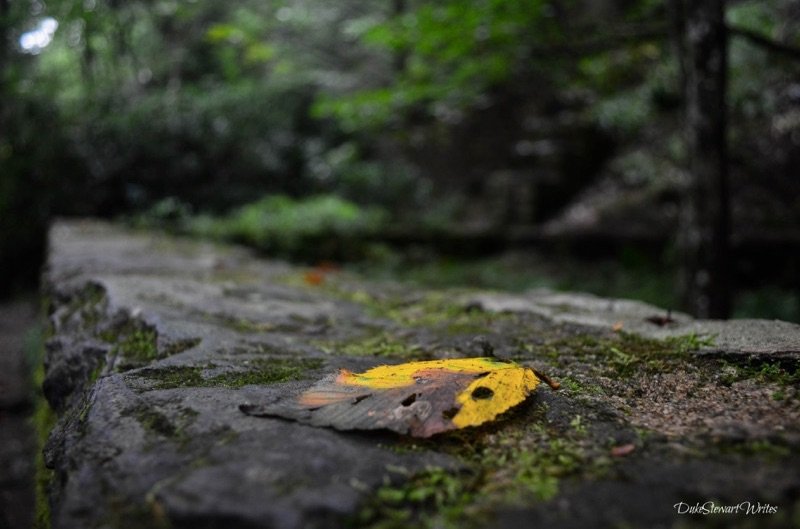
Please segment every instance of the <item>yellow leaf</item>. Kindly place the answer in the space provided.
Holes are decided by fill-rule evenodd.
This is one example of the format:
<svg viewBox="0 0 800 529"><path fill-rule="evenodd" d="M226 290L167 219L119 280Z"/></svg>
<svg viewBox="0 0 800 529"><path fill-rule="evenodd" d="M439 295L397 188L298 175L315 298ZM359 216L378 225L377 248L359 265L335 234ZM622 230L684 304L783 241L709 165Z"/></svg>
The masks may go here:
<svg viewBox="0 0 800 529"><path fill-rule="evenodd" d="M414 362L396 365L382 365L358 374L343 369L324 378L301 394L262 406L242 406L241 410L250 415L283 417L318 426L328 426L338 429L386 429L423 438L445 431L483 424L525 400L541 381L532 370L511 362L506 362L492 358L469 358Z"/></svg>

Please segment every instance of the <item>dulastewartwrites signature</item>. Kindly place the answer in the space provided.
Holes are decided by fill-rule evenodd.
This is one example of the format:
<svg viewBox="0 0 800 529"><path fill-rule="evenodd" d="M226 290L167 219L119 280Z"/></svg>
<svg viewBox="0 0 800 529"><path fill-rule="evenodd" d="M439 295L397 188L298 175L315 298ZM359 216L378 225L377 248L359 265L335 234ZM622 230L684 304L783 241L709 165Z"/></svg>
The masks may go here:
<svg viewBox="0 0 800 529"><path fill-rule="evenodd" d="M767 503L744 501L737 504L725 505L719 505L712 501L707 501L703 503L690 504L683 502L678 502L672 506L678 514L698 514L702 515L721 514L735 514L752 515L775 514L778 510L778 506Z"/></svg>

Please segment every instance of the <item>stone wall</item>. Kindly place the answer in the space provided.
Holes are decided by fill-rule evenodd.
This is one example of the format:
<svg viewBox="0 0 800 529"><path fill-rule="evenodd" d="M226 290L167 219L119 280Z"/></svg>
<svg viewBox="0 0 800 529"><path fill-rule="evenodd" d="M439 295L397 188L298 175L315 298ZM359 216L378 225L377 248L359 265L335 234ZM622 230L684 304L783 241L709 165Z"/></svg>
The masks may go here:
<svg viewBox="0 0 800 529"><path fill-rule="evenodd" d="M772 514L716 514L718 523L745 523L755 516L759 527L785 527L800 517L800 402L798 396L800 325L763 321L699 322L678 313L665 322L665 311L642 303L544 291L516 295L460 289L431 291L404 285L371 283L342 271L305 269L259 258L244 249L185 240L88 221L59 222L52 228L45 286L50 332L46 346L44 394L59 418L45 445L53 528L239 527L288 529L314 527L527 527L536 519L538 527L662 527L708 521L701 515L679 514L680 506L713 501L718 505L767 504L778 507ZM415 360L489 355L537 368L561 382L561 391L541 385L528 401L490 424L421 440L380 431L346 432L242 414L239 405L267 403L303 388L340 367L357 371L381 364Z"/></svg>

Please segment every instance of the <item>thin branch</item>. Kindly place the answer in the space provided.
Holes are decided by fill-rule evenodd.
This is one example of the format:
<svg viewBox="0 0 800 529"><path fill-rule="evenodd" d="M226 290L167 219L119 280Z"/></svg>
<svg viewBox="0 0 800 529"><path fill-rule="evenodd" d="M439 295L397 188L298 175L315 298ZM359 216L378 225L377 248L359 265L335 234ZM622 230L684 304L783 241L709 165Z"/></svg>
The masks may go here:
<svg viewBox="0 0 800 529"><path fill-rule="evenodd" d="M800 49L771 39L751 30L728 25L728 30L730 35L743 38L753 44L761 47L771 52L783 55L796 60L800 60Z"/></svg>

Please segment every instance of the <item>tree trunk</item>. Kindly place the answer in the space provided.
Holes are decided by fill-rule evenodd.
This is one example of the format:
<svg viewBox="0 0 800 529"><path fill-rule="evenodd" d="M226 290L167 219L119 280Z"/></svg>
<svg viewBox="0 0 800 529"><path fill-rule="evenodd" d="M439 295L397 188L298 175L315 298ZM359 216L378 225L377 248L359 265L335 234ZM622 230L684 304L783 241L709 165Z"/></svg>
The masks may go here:
<svg viewBox="0 0 800 529"><path fill-rule="evenodd" d="M393 69L398 74L402 74L406 69L407 58L408 54L406 50L402 49L394 52L393 61ZM406 0L392 0L392 17L397 20L405 14L407 10Z"/></svg>
<svg viewBox="0 0 800 529"><path fill-rule="evenodd" d="M9 6L10 8L9 0L0 0L0 60L4 60L8 46L7 37L7 29L9 14ZM4 63L0 63L0 67L4 65Z"/></svg>
<svg viewBox="0 0 800 529"><path fill-rule="evenodd" d="M697 317L725 318L729 316L731 307L730 254L730 199L727 162L726 123L727 36L724 21L724 0L683 0L682 10L685 20L683 43L683 70L686 76L686 117L690 181L690 189L684 209L682 232L682 248L684 256L684 292L686 304Z"/></svg>

